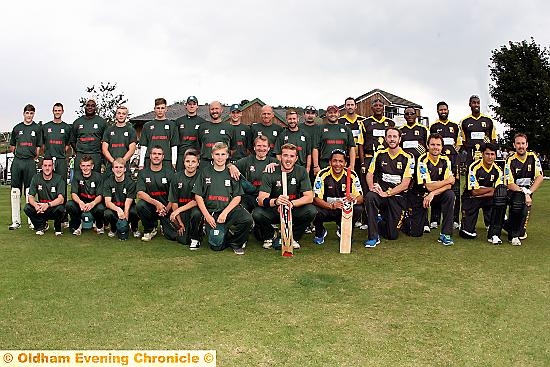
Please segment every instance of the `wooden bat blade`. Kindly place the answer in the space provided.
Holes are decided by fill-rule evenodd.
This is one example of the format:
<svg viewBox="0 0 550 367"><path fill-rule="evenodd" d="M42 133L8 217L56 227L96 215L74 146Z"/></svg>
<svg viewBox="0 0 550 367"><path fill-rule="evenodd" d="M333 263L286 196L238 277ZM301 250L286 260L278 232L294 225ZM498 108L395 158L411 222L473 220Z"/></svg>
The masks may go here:
<svg viewBox="0 0 550 367"><path fill-rule="evenodd" d="M284 205L280 205L279 209L281 226L281 252L282 256L287 257L293 256L292 235L292 215L291 210L288 206ZM282 171L282 187L283 195L288 196L287 177L287 173Z"/></svg>
<svg viewBox="0 0 550 367"><path fill-rule="evenodd" d="M353 203L346 200L343 207L342 212L340 231L340 253L348 254L351 253L352 230L353 228L352 221L353 223ZM347 172L346 183L346 196L349 196L351 191L351 171L348 166Z"/></svg>

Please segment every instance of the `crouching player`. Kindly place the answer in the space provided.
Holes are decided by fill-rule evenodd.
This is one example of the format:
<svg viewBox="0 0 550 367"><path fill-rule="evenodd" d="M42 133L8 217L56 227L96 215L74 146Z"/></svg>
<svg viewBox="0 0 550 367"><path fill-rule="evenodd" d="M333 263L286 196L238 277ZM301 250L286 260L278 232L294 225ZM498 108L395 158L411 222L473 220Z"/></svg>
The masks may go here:
<svg viewBox="0 0 550 367"><path fill-rule="evenodd" d="M193 186L197 177L197 171L199 164L200 156L200 152L194 149L189 149L184 152L183 160L184 170L176 173L171 181L168 199L172 207L172 211L169 222L163 222L163 228L164 236L170 240L178 242L185 245L189 245L190 250L197 250L200 245L200 234L202 231L202 215L197 206L195 196L192 192Z"/></svg>
<svg viewBox="0 0 550 367"><path fill-rule="evenodd" d="M227 144L218 141L212 148L212 154L213 164L203 166L199 173L192 191L195 195L195 199L200 210L206 221L210 248L215 251L221 251L228 247L232 248L235 254L243 256L246 242L253 223L251 215L240 204L243 191L240 182L232 178L226 164L229 157L229 150Z"/></svg>
<svg viewBox="0 0 550 367"><path fill-rule="evenodd" d="M501 169L494 163L496 156L496 147L491 143L486 143L481 147L482 159L472 163L469 168L467 186L462 196L462 219L461 223L460 236L467 239L477 238L476 227L479 209L483 209L485 225L489 227L487 236L489 243L497 245L502 243L500 238L507 202L507 190L504 183Z"/></svg>
<svg viewBox="0 0 550 367"><path fill-rule="evenodd" d="M65 200L64 196L66 191L66 181L58 174L53 172L53 158L48 156L43 158L42 165L42 171L34 175L30 183L28 197L28 203L23 210L33 225L37 235L44 235L48 227L47 220L54 219L54 225L55 235L58 236L62 234L61 225L65 212L65 208L63 204Z"/></svg>
<svg viewBox="0 0 550 367"><path fill-rule="evenodd" d="M350 195L346 196L347 186L346 188L348 172L346 168L347 162L347 156L345 151L340 149L336 149L332 151L329 161L329 166L318 172L314 184L314 197L313 202L317 209L317 213L313 222L315 229L314 243L320 245L324 243L327 232L323 224L325 222L334 221L339 226L341 222L344 201L351 202L358 205L354 205L354 217L359 218L362 212L363 197L361 185L358 175L352 170L350 172Z"/></svg>
<svg viewBox="0 0 550 367"><path fill-rule="evenodd" d="M135 238L139 238L141 235L138 229L139 218L137 212L135 204L136 192L136 183L126 174L126 163L125 159L119 157L112 161L112 169L113 175L106 175L103 187L103 194L106 208L104 212L105 221L110 224L110 231L107 235L112 238L116 236L122 240L127 239L127 232L120 233L117 230L117 221L124 221L128 222Z"/></svg>

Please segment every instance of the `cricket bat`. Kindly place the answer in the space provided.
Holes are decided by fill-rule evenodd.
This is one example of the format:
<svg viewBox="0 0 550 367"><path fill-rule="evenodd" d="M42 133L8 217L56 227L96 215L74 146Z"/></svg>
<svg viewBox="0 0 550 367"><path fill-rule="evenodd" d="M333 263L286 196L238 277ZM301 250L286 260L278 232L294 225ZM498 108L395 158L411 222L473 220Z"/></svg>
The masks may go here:
<svg viewBox="0 0 550 367"><path fill-rule="evenodd" d="M353 203L346 200L344 200L342 211L341 223L340 230L340 253L350 254L351 250L352 227L353 207ZM346 197L350 196L351 188L351 171L349 167L347 168L346 187Z"/></svg>
<svg viewBox="0 0 550 367"><path fill-rule="evenodd" d="M280 205L279 208L280 217L281 245L282 256L287 257L293 257L293 250L292 241L293 237L292 233L292 215L291 210L288 206L284 205ZM282 171L282 190L284 196L288 196L287 179L287 173Z"/></svg>

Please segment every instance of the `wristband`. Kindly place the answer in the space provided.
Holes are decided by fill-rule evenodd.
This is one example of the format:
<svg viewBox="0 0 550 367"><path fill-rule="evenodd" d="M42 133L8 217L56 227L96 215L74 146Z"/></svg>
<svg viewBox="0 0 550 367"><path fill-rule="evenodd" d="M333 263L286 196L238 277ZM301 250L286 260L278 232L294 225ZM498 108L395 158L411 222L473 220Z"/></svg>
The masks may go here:
<svg viewBox="0 0 550 367"><path fill-rule="evenodd" d="M269 197L265 198L263 200L263 207L271 207L270 202L271 198Z"/></svg>
<svg viewBox="0 0 550 367"><path fill-rule="evenodd" d="M52 207L51 206L50 202L47 202L48 207Z"/></svg>
<svg viewBox="0 0 550 367"><path fill-rule="evenodd" d="M533 194L532 193L532 191L531 190L524 187L522 187L521 190L524 194L529 195Z"/></svg>

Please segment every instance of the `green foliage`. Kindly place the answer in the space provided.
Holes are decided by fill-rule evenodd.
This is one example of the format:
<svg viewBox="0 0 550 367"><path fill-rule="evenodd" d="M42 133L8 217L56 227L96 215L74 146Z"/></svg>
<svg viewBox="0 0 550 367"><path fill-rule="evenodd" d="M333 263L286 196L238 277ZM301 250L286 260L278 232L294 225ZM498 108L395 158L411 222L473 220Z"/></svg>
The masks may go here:
<svg viewBox="0 0 550 367"><path fill-rule="evenodd" d="M549 51L545 48L541 48L531 37L531 41L509 42L508 46L503 46L492 51L490 70L492 83L490 90L491 96L498 103L491 106L499 121L509 128L505 135L506 141L510 146L515 133L522 132L528 134L530 148L537 151L548 151L547 139L550 135L550 76Z"/></svg>
<svg viewBox="0 0 550 367"><path fill-rule="evenodd" d="M94 85L86 88L87 97L82 97L79 99L80 109L75 112L79 115L83 115L85 110L85 105L88 99L95 99L97 106L97 114L105 119L110 123L114 123L114 119L117 106L124 104L128 101L125 97L123 93L117 93L116 89L117 85L116 83L106 82L107 83L101 82L99 86Z"/></svg>

